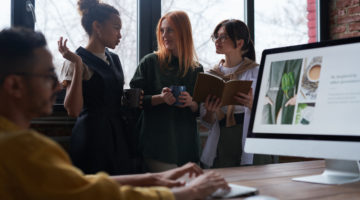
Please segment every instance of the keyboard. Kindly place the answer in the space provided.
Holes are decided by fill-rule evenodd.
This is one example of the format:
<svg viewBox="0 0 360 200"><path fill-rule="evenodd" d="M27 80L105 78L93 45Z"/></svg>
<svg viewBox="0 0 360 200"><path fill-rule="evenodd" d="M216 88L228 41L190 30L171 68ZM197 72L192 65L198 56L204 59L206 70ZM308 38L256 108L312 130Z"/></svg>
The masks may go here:
<svg viewBox="0 0 360 200"><path fill-rule="evenodd" d="M216 190L211 196L213 198L231 198L241 196L246 196L256 194L258 193L258 190L256 188L244 186L233 184L229 184L230 190L220 189Z"/></svg>

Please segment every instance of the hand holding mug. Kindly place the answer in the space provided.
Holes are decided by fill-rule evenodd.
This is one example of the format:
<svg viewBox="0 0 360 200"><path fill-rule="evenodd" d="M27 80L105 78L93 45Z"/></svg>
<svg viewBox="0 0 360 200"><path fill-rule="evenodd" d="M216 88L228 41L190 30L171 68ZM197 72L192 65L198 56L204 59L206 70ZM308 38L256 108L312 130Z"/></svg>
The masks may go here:
<svg viewBox="0 0 360 200"><path fill-rule="evenodd" d="M178 100L179 104L177 106L182 108L190 106L192 103L192 99L193 99L189 93L185 91L183 91L183 93L182 91L178 97Z"/></svg>
<svg viewBox="0 0 360 200"><path fill-rule="evenodd" d="M165 86L162 90L161 95L161 97L165 103L169 105L173 105L176 101L176 99L173 95L170 88L166 87Z"/></svg>

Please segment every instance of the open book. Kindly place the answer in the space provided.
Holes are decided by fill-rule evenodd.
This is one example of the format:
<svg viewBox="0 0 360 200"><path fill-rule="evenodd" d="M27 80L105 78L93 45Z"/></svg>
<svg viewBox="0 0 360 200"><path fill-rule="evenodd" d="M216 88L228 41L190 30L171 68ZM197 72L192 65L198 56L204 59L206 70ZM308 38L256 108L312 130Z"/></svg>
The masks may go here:
<svg viewBox="0 0 360 200"><path fill-rule="evenodd" d="M240 105L233 98L237 92L241 92L247 94L251 90L252 81L242 80L231 80L226 82L219 77L211 74L203 73L199 73L196 80L194 92L193 99L198 102L205 102L206 98L209 94L219 97L222 101L222 106L229 105Z"/></svg>

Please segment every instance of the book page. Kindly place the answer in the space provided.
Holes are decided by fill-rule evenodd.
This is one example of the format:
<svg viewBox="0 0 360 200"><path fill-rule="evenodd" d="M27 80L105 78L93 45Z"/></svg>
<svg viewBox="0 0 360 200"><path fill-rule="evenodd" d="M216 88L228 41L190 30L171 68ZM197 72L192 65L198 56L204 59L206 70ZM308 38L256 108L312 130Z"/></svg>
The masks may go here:
<svg viewBox="0 0 360 200"><path fill-rule="evenodd" d="M234 97L237 92L241 92L247 94L250 90L252 82L253 81L237 80L232 80L227 82L226 81L222 97L222 104L223 106L228 105L239 105L239 103L237 103L233 97Z"/></svg>
<svg viewBox="0 0 360 200"><path fill-rule="evenodd" d="M224 81L221 78L214 75L203 73L199 73L196 82L195 86L194 91L193 99L198 102L205 102L206 98L209 94L221 98L224 85Z"/></svg>

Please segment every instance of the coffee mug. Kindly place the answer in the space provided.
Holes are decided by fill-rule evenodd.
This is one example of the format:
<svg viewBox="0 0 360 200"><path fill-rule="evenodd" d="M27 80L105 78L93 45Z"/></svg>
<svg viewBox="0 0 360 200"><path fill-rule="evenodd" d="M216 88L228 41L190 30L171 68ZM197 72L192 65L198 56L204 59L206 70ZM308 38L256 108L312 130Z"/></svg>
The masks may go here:
<svg viewBox="0 0 360 200"><path fill-rule="evenodd" d="M140 88L132 88L130 89L126 89L124 90L124 94L122 100L123 105L135 108L139 107L140 101L141 90L142 91Z"/></svg>
<svg viewBox="0 0 360 200"><path fill-rule="evenodd" d="M182 105L185 103L180 103L179 100L179 96L182 94L180 93L186 91L186 86L177 86L173 85L171 86L170 87L171 91L173 95L176 99L176 102L172 105Z"/></svg>
<svg viewBox="0 0 360 200"><path fill-rule="evenodd" d="M318 82L320 77L321 65L320 63L315 63L311 65L307 70L307 79L311 82Z"/></svg>

